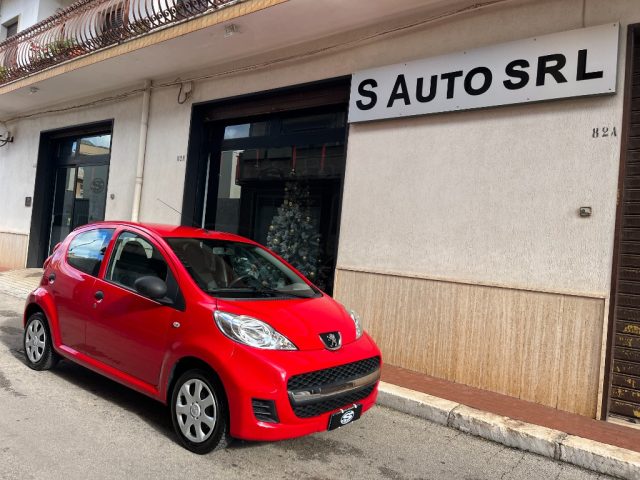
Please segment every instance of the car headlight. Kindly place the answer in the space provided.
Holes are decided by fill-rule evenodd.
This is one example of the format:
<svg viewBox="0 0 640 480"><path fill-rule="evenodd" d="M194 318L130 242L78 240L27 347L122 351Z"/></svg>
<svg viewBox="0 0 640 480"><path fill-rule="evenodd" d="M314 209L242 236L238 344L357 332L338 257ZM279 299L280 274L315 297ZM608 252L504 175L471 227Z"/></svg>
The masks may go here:
<svg viewBox="0 0 640 480"><path fill-rule="evenodd" d="M262 321L252 317L244 315L238 315L218 310L214 312L214 318L217 325L226 336L235 341L255 348L273 350L297 350L296 346L289 340L266 323Z"/></svg>
<svg viewBox="0 0 640 480"><path fill-rule="evenodd" d="M361 320L359 316L356 312L352 310L348 310L348 312L355 325L356 333L356 339L358 339L362 336L363 332L362 324Z"/></svg>

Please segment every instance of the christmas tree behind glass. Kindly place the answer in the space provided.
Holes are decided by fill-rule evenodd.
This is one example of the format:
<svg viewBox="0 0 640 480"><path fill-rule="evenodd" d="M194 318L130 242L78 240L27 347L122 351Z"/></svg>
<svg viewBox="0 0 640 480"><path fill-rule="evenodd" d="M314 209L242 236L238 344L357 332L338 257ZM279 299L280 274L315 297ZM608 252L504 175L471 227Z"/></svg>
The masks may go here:
<svg viewBox="0 0 640 480"><path fill-rule="evenodd" d="M272 220L267 237L267 246L289 262L314 283L319 283L320 245L320 239L316 220L311 216L309 187L297 181L290 181L285 184L285 195L282 205L278 208L277 213Z"/></svg>

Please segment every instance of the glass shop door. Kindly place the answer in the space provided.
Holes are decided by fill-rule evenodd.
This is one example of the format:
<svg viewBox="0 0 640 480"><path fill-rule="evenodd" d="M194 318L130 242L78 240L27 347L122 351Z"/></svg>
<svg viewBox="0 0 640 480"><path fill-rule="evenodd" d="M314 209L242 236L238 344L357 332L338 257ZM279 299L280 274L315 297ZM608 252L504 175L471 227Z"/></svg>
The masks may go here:
<svg viewBox="0 0 640 480"><path fill-rule="evenodd" d="M106 204L109 166L111 134L104 134L78 138L70 138L61 140L59 146L58 164L55 175L55 184L52 204L53 208L51 219L48 251L50 254L55 245L63 240L71 231L80 226L91 223L104 220Z"/></svg>
<svg viewBox="0 0 640 480"><path fill-rule="evenodd" d="M342 184L345 164L346 112L341 106L297 112L289 112L218 124L214 127L222 139L219 152L213 153L206 172L208 188L204 196L204 227L246 236L272 249L293 265L326 292L331 293L336 259Z"/></svg>

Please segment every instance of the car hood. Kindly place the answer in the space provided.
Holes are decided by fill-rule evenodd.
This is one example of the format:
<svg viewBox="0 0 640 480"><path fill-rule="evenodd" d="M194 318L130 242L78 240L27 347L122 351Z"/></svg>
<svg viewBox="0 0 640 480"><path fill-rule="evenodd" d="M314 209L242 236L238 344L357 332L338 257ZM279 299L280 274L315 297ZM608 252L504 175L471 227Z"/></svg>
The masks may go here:
<svg viewBox="0 0 640 480"><path fill-rule="evenodd" d="M263 321L267 323L280 333L286 337L300 350L318 350L327 348L321 339L320 334L335 332L339 332L343 345L353 342L356 334L354 322L344 308L329 296L325 295L317 298L291 299L239 300L217 299L217 309L239 315L247 315Z"/></svg>

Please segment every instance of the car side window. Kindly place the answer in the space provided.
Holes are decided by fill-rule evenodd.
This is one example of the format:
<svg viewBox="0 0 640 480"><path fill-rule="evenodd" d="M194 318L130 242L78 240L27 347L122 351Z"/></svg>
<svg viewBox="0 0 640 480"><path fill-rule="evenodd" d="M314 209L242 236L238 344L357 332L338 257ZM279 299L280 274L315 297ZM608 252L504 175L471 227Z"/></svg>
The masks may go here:
<svg viewBox="0 0 640 480"><path fill-rule="evenodd" d="M74 237L70 243L67 253L66 260L69 265L85 273L93 276L97 276L107 247L114 233L114 229L104 229L100 228L87 231L79 234Z"/></svg>
<svg viewBox="0 0 640 480"><path fill-rule="evenodd" d="M169 271L166 261L157 249L148 241L144 238L131 232L125 231L119 235L113 248L106 276L106 280L135 291L135 281L141 277L150 276L155 276L167 282Z"/></svg>

